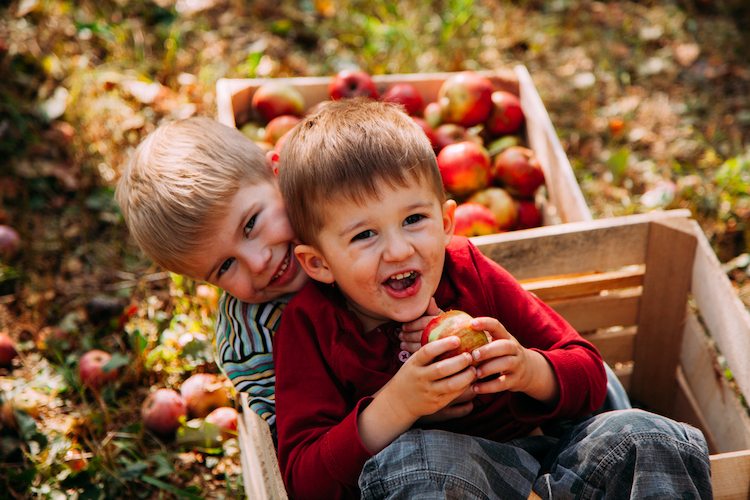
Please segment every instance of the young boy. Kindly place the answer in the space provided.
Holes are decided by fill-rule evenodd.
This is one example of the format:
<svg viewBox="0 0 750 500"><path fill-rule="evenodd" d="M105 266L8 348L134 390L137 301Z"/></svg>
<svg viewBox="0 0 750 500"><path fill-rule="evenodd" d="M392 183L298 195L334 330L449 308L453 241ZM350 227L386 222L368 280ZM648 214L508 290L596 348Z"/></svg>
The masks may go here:
<svg viewBox="0 0 750 500"><path fill-rule="evenodd" d="M392 105L366 100L342 100L329 104L297 126L285 143L279 166L280 185L294 231L303 243L294 248L301 265L313 279L288 304L274 340L280 469L291 498L484 498L525 499L536 494L544 498L632 498L711 498L710 473L706 444L699 430L638 410L607 412L574 427L559 439L536 435L535 429L551 418L576 418L597 409L606 395L606 376L599 353L550 308L524 289L501 267L485 257L465 238L453 237L455 201L447 200L429 141L409 117ZM396 332L403 322L424 325L437 310L431 303L432 298L441 310L460 309L475 317L472 327L489 332L494 341L472 352L437 362L435 358L459 345L453 336L428 344L409 357L402 352ZM423 420L469 390L476 395L468 415L432 424Z"/></svg>

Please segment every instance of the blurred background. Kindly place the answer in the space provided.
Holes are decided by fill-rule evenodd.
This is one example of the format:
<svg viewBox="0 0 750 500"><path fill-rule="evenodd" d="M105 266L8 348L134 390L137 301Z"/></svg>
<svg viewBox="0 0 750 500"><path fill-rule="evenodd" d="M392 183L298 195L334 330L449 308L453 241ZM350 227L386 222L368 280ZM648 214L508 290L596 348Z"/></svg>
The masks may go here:
<svg viewBox="0 0 750 500"><path fill-rule="evenodd" d="M193 372L216 373L212 340L217 290L166 273L152 264L131 242L112 194L125 160L142 138L165 121L194 116L216 117L216 83L219 78L327 76L354 65L374 75L527 67L545 105L594 218L688 207L700 224L744 302L750 306L750 50L750 8L745 0L583 1L406 0L397 2L342 0L179 0L99 1L0 0L0 224L17 230L19 241L1 240L0 289L0 329L13 339L20 356L0 372L1 399L27 398L37 413L0 429L0 494L0 498L230 498L244 498L236 440L213 446L160 441L142 430L139 407L152 387L176 387ZM122 377L96 395L82 387L75 370L81 353L94 347L110 351Z"/></svg>

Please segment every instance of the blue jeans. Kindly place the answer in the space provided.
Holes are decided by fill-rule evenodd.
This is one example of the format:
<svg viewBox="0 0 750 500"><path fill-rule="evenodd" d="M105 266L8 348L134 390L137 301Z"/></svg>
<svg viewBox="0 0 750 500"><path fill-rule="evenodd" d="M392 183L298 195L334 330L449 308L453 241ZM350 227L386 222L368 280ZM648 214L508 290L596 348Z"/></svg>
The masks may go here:
<svg viewBox="0 0 750 500"><path fill-rule="evenodd" d="M502 443L440 431L409 430L366 463L359 479L362 499L479 499L526 500L532 490L543 499L677 499L712 499L708 450L703 434L693 427L645 411L629 409L604 412L567 428L560 437L533 436Z"/></svg>

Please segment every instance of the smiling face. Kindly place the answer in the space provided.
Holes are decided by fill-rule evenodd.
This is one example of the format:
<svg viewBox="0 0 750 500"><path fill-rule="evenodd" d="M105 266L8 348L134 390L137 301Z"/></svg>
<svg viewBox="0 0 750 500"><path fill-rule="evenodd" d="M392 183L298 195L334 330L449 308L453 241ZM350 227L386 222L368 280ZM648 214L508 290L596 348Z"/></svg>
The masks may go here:
<svg viewBox="0 0 750 500"><path fill-rule="evenodd" d="M240 300L250 303L266 302L287 293L299 291L309 279L295 257L294 250L297 241L290 224L282 198L275 181L244 185L238 190L231 201L225 217L217 222L213 236L206 238L207 244L191 256L186 267L182 273L215 285Z"/></svg>
<svg viewBox="0 0 750 500"><path fill-rule="evenodd" d="M326 210L324 226L317 238L319 249L304 244L297 247L297 255L310 276L319 281L336 284L345 296L350 309L354 311L363 322L367 331L389 320L407 322L416 319L426 311L430 299L436 291L442 275L446 248L452 238L454 201L441 202L426 181L422 180L405 187L391 188L380 182L377 197L368 197L363 204L345 200L330 204Z"/></svg>

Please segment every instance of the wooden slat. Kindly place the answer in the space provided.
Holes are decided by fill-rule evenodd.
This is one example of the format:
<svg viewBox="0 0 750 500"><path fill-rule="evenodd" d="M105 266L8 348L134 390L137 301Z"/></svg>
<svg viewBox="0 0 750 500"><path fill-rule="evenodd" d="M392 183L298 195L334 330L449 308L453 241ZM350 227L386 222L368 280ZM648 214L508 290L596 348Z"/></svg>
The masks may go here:
<svg viewBox="0 0 750 500"><path fill-rule="evenodd" d="M638 321L639 329L635 344L634 372L631 381L631 397L644 403L659 413L665 414L673 409L677 389L676 374L680 353L678 348L681 344L686 312L688 292L697 239L692 231L684 231L654 221L650 227L644 281Z"/></svg>
<svg viewBox="0 0 750 500"><path fill-rule="evenodd" d="M645 270L645 266L630 266L625 269L615 271L575 276L532 281L525 281L521 283L524 289L532 292L544 301L590 295L594 295L606 290L615 290L633 287L641 286Z"/></svg>
<svg viewBox="0 0 750 500"><path fill-rule="evenodd" d="M637 324L639 305L641 298L641 292L640 288L612 292L606 295L593 296L571 299L547 301L547 304L565 319L579 332L589 332L601 328L607 328L615 326L629 326Z"/></svg>
<svg viewBox="0 0 750 500"><path fill-rule="evenodd" d="M711 456L711 469L714 500L746 500L750 498L750 450L744 450L742 451L719 454Z"/></svg>
<svg viewBox="0 0 750 500"><path fill-rule="evenodd" d="M613 331L609 331L597 333L582 334L583 338L591 342L597 349L600 353L604 361L610 366L614 366L618 363L626 363L633 360L635 337L637 333L637 327L628 327Z"/></svg>
<svg viewBox="0 0 750 500"><path fill-rule="evenodd" d="M555 131L548 114L528 72L525 66L519 65L514 68L520 84L520 99L527 123L527 136L529 144L534 151L544 170L546 187L549 199L556 208L561 219L567 222L573 222L591 220L592 217L569 162Z"/></svg>
<svg viewBox="0 0 750 500"><path fill-rule="evenodd" d="M687 318L680 357L685 377L698 404L720 452L738 451L750 448L750 419L736 394L724 376L722 367L718 365L715 353L695 315L691 311Z"/></svg>
<svg viewBox="0 0 750 500"><path fill-rule="evenodd" d="M688 210L667 211L556 225L476 237L471 240L485 255L499 263L519 280L529 280L558 275L570 275L612 270L645 263L649 224L653 221L674 218L687 218L691 216Z"/></svg>
<svg viewBox="0 0 750 500"><path fill-rule="evenodd" d="M692 391L683 370L682 366L678 366L677 375L677 384L678 388L674 408L667 416L677 421L687 423L701 430L706 440L708 447L710 453L718 453L720 448L700 407L700 405Z"/></svg>

